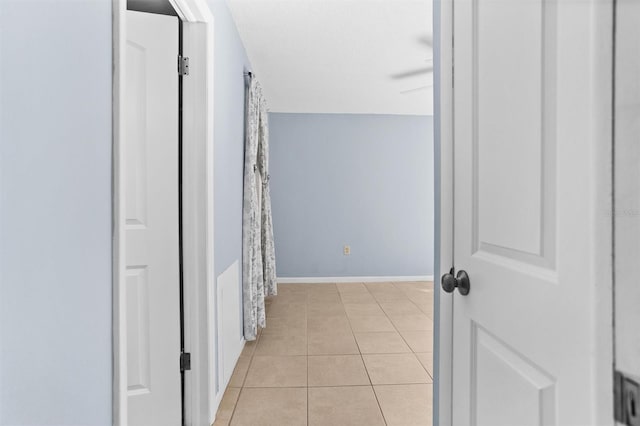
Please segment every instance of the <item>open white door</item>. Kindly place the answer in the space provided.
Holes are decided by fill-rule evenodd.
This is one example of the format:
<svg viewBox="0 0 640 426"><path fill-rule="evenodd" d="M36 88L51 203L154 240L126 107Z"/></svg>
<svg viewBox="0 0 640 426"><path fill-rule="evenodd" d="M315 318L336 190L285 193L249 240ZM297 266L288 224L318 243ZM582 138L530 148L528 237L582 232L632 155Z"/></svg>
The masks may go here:
<svg viewBox="0 0 640 426"><path fill-rule="evenodd" d="M181 424L180 341L178 207L178 83L177 63L178 47L178 20L174 17L127 11L126 80L125 106L126 122L125 138L126 254L127 342L128 420L129 426L148 425L162 425L173 426Z"/></svg>
<svg viewBox="0 0 640 426"><path fill-rule="evenodd" d="M611 101L607 70L611 70L611 37L599 26L598 18L605 20L612 7L608 2L536 0L454 0L453 5L454 73L453 104L454 260L456 271L465 270L470 278L470 293L464 297L456 288L453 298L453 365L452 424L456 426L596 425L601 411L611 410L610 399L599 398L598 372L604 364L598 353L598 341L595 323L598 319L596 292L600 267L608 268L610 257L598 257L612 242L597 240L601 227L610 222L606 204L598 205L603 186L598 181L610 142L605 132Z"/></svg>

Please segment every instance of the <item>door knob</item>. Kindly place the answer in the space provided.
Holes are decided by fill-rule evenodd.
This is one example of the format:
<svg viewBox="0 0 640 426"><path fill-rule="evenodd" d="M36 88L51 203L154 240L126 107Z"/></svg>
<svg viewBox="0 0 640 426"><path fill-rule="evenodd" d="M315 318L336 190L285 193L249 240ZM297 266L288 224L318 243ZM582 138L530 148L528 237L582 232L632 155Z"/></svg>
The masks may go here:
<svg viewBox="0 0 640 426"><path fill-rule="evenodd" d="M463 270L458 271L457 276L453 276L454 270L453 267L450 272L442 276L441 281L441 285L444 291L448 293L452 293L456 287L461 295L465 295L469 294L470 290L470 280L468 274Z"/></svg>

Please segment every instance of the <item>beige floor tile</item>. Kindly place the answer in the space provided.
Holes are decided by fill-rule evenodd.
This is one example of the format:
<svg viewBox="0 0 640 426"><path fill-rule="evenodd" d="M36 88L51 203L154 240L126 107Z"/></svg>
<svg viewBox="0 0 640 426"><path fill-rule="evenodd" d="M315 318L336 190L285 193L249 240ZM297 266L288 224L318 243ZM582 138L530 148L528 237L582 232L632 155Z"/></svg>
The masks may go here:
<svg viewBox="0 0 640 426"><path fill-rule="evenodd" d="M433 291L433 282L429 281L423 282L394 282L393 285L402 290L430 291Z"/></svg>
<svg viewBox="0 0 640 426"><path fill-rule="evenodd" d="M214 425L228 425L231 418L237 402L241 389L239 388L232 388L230 387L225 390L224 394L217 411Z"/></svg>
<svg viewBox="0 0 640 426"><path fill-rule="evenodd" d="M372 387L368 386L355 387L310 388L308 396L309 412L309 426L384 426L385 424Z"/></svg>
<svg viewBox="0 0 640 426"><path fill-rule="evenodd" d="M278 294L281 295L284 293L295 292L306 292L310 285L306 284L278 284Z"/></svg>
<svg viewBox="0 0 640 426"><path fill-rule="evenodd" d="M306 355L307 336L297 336L273 334L263 334L259 340L255 351L255 355L282 355L280 356Z"/></svg>
<svg viewBox="0 0 640 426"><path fill-rule="evenodd" d="M308 297L307 299L308 303L340 303L341 301L340 294L336 291L334 292L312 292L308 293Z"/></svg>
<svg viewBox="0 0 640 426"><path fill-rule="evenodd" d="M386 332L395 331L394 327L390 320L385 316L355 316L349 318L353 332Z"/></svg>
<svg viewBox="0 0 640 426"><path fill-rule="evenodd" d="M246 342L220 406L214 426L239 425L266 426L324 425L339 426L384 425L386 421L390 426L430 425L433 363L432 345L433 325L433 283L420 282L386 283L279 284L279 295L266 298L267 327L261 330L257 341Z"/></svg>
<svg viewBox="0 0 640 426"><path fill-rule="evenodd" d="M421 311L430 317L433 318L433 302L423 303L418 302L414 302L418 307Z"/></svg>
<svg viewBox="0 0 640 426"><path fill-rule="evenodd" d="M328 283L318 282L316 283L307 283L307 289L310 291L316 290L322 288L336 287L336 283Z"/></svg>
<svg viewBox="0 0 640 426"><path fill-rule="evenodd" d="M344 305L347 316L351 317L360 316L383 316L385 315L383 311L377 303L373 304L349 304L345 303Z"/></svg>
<svg viewBox="0 0 640 426"><path fill-rule="evenodd" d="M370 377L371 381L374 385L379 384L400 384L427 383L431 382L431 379L414 354L377 354L363 355L364 362Z"/></svg>
<svg viewBox="0 0 640 426"><path fill-rule="evenodd" d="M247 387L307 387L307 356L262 356L256 355L253 359L246 378L244 386Z"/></svg>
<svg viewBox="0 0 640 426"><path fill-rule="evenodd" d="M307 426L307 388L244 388L241 393L231 422L231 426Z"/></svg>
<svg viewBox="0 0 640 426"><path fill-rule="evenodd" d="M361 353L364 354L377 354L400 353L410 353L411 349L407 345L401 336L396 332L374 332L370 333L355 333L355 337Z"/></svg>
<svg viewBox="0 0 640 426"><path fill-rule="evenodd" d="M247 372L252 358L247 356L240 356L237 362L232 375L228 386L236 388L242 387Z"/></svg>
<svg viewBox="0 0 640 426"><path fill-rule="evenodd" d="M330 334L314 333L310 333L308 337L308 355L338 355L359 354L359 350L352 332L347 333L339 334L334 333Z"/></svg>
<svg viewBox="0 0 640 426"><path fill-rule="evenodd" d="M308 292L312 292L333 291L337 291L337 288L336 283L311 283L307 285Z"/></svg>
<svg viewBox="0 0 640 426"><path fill-rule="evenodd" d="M368 293L367 289L364 283L359 282L356 282L352 283L337 283L337 288L340 293L351 293L353 292Z"/></svg>
<svg viewBox="0 0 640 426"><path fill-rule="evenodd" d="M422 310L423 314L430 318L433 321L434 316L433 311L426 310Z"/></svg>
<svg viewBox="0 0 640 426"><path fill-rule="evenodd" d="M373 304L377 302L369 292L341 292L340 295L343 303L348 304Z"/></svg>
<svg viewBox="0 0 640 426"><path fill-rule="evenodd" d="M324 316L309 317L307 322L308 334L317 333L338 333L340 334L351 333L351 328L350 323L346 315L330 315Z"/></svg>
<svg viewBox="0 0 640 426"><path fill-rule="evenodd" d="M400 331L428 331L433 330L433 323L432 319L423 314L419 314L415 315L395 315L390 318L394 326Z"/></svg>
<svg viewBox="0 0 640 426"><path fill-rule="evenodd" d="M400 331L400 333L412 350L412 351L417 353L426 352L433 352L433 331Z"/></svg>
<svg viewBox="0 0 640 426"><path fill-rule="evenodd" d="M360 355L325 355L321 356L308 356L308 386L337 386L360 385L370 385L369 378Z"/></svg>
<svg viewBox="0 0 640 426"><path fill-rule="evenodd" d="M375 298L377 302L382 302L405 301L410 301L405 294L398 290L393 291L380 291L372 292L373 297Z"/></svg>
<svg viewBox="0 0 640 426"><path fill-rule="evenodd" d="M375 392L384 416L388 426L432 426L432 386L423 384L411 384L409 385L374 386Z"/></svg>
<svg viewBox="0 0 640 426"><path fill-rule="evenodd" d="M409 289L402 292L407 295L407 297L413 301L424 302L433 302L434 296L432 290L425 290Z"/></svg>
<svg viewBox="0 0 640 426"><path fill-rule="evenodd" d="M273 302L272 300L271 305L282 304L291 304L304 303L307 298L307 293L303 292L293 292L289 293L285 293L274 297Z"/></svg>
<svg viewBox="0 0 640 426"><path fill-rule="evenodd" d="M267 318L266 325L262 332L265 334L297 335L306 335L307 327L307 323L306 316L293 316L273 317Z"/></svg>
<svg viewBox="0 0 640 426"><path fill-rule="evenodd" d="M431 377L433 378L433 353L417 353L415 354L418 359L425 368Z"/></svg>
<svg viewBox="0 0 640 426"><path fill-rule="evenodd" d="M380 291L391 290L395 290L397 289L392 282L365 282L365 285L370 292Z"/></svg>
<svg viewBox="0 0 640 426"><path fill-rule="evenodd" d="M267 308L266 313L267 318L276 317L302 317L306 316L307 309L306 302L306 296L305 299L294 303L282 303L276 302L272 304Z"/></svg>
<svg viewBox="0 0 640 426"><path fill-rule="evenodd" d="M308 304L308 317L340 316L345 316L346 314L342 302L334 303L319 303L313 302Z"/></svg>
<svg viewBox="0 0 640 426"><path fill-rule="evenodd" d="M415 290L409 290L404 292L412 301L424 303L433 303L434 297L433 292L430 290L421 291Z"/></svg>
<svg viewBox="0 0 640 426"><path fill-rule="evenodd" d="M304 312L300 312L292 313L294 312L285 313L280 313L276 315L271 315L267 314L266 318L266 322L267 328L270 327L270 323L273 320L277 320L274 322L281 324L288 323L288 327L296 327L297 325L304 324L306 328L307 315L306 311Z"/></svg>
<svg viewBox="0 0 640 426"><path fill-rule="evenodd" d="M423 313L415 304L407 300L408 301L401 301L381 302L380 305L384 311L389 317L401 315L418 315Z"/></svg>
<svg viewBox="0 0 640 426"><path fill-rule="evenodd" d="M244 347L241 353L241 356L246 356L250 357L254 355L255 349L257 345L257 340L253 340L255 341L245 341Z"/></svg>

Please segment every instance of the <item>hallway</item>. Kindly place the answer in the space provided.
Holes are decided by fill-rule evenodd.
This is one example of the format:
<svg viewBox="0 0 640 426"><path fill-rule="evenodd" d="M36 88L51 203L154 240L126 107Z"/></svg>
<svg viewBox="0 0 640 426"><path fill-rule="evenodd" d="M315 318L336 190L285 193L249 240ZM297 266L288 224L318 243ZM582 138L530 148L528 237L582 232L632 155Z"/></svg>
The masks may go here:
<svg viewBox="0 0 640 426"><path fill-rule="evenodd" d="M432 396L433 282L396 282L390 283L291 284L279 284L278 296L267 299L267 326L255 342L247 342L220 405L215 425L251 426L338 425L380 425L431 426Z"/></svg>

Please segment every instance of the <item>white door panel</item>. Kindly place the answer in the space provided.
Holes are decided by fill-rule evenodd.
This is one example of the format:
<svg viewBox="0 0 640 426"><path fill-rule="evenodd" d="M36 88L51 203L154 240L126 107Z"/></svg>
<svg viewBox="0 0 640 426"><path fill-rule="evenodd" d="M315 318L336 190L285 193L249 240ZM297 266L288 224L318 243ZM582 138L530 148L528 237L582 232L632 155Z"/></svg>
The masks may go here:
<svg viewBox="0 0 640 426"><path fill-rule="evenodd" d="M178 215L178 77L176 68L178 48L178 18L130 11L127 13L126 82L126 147L125 194L126 198L127 330L128 421L130 426L153 425L175 426L181 424L181 393L179 363L180 348Z"/></svg>
<svg viewBox="0 0 640 426"><path fill-rule="evenodd" d="M586 236L592 234L593 188L589 186L593 168L591 129L584 121L590 103L588 74L583 71L591 66L589 52L583 45L587 3L538 0L454 0L454 258L456 270L467 270L472 287L469 296L454 294L453 426L594 425L592 405L595 386L593 376L594 319L593 276L589 271L594 239Z"/></svg>

